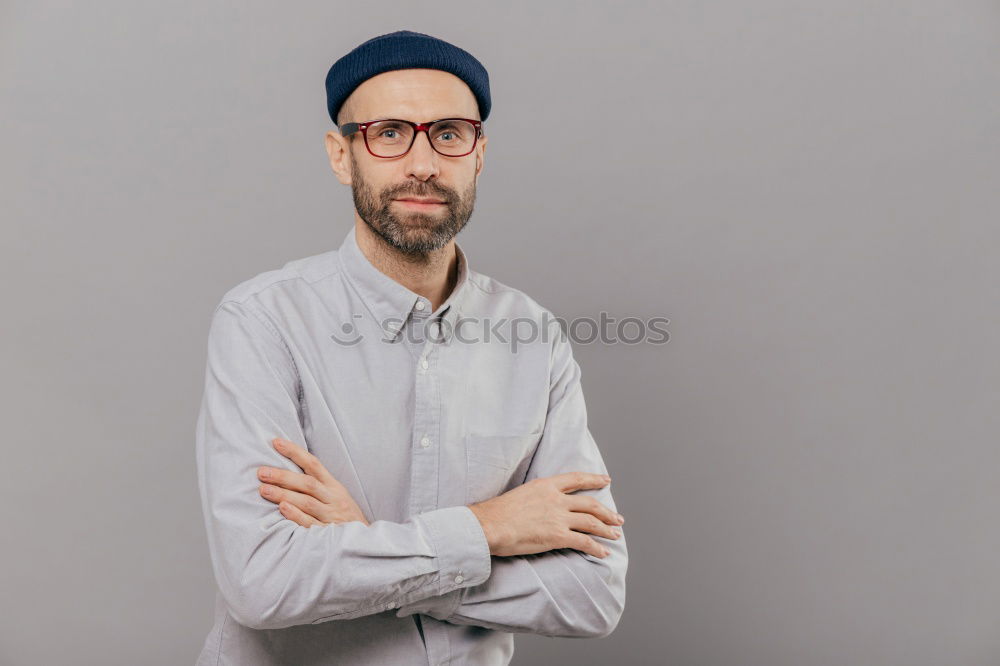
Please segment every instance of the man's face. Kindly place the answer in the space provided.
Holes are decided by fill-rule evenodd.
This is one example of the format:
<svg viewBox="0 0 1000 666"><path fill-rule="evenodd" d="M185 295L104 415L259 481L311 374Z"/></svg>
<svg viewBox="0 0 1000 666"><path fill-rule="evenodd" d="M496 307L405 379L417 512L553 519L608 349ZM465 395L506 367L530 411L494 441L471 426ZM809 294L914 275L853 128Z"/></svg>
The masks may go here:
<svg viewBox="0 0 1000 666"><path fill-rule="evenodd" d="M350 156L350 181L355 208L359 216L373 232L399 251L412 255L422 255L445 246L464 228L473 211L478 173L481 169L485 137L480 138L473 153L460 157L448 157L435 152L431 147L426 133L419 131L409 152L397 158L379 158L368 153L360 132L346 138ZM386 72L367 80L352 93L339 117L341 123L393 118L422 122L449 117L479 118L477 102L465 82L450 73L428 69L409 69ZM405 203L406 197L433 198L441 201L439 205Z"/></svg>

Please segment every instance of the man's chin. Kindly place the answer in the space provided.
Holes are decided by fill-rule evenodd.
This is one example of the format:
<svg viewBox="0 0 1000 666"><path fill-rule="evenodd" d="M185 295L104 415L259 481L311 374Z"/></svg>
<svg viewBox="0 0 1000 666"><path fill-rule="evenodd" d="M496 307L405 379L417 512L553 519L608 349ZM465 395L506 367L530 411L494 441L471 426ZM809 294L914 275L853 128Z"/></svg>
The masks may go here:
<svg viewBox="0 0 1000 666"><path fill-rule="evenodd" d="M424 253L443 246L447 241L441 243L437 225L430 225L422 226L417 222L402 222L397 225L396 232L383 236L387 241L391 237L391 244L399 250L413 254Z"/></svg>
<svg viewBox="0 0 1000 666"><path fill-rule="evenodd" d="M398 250L411 254L423 254L445 246L458 232L450 233L451 221L446 217L440 220L436 214L416 213L397 214L394 210L390 215L386 209L382 215L369 222L369 227L387 243Z"/></svg>
<svg viewBox="0 0 1000 666"><path fill-rule="evenodd" d="M396 228L404 237L417 239L420 238L429 238L441 232L442 225L438 221L429 219L425 217L409 218L405 217L398 220Z"/></svg>

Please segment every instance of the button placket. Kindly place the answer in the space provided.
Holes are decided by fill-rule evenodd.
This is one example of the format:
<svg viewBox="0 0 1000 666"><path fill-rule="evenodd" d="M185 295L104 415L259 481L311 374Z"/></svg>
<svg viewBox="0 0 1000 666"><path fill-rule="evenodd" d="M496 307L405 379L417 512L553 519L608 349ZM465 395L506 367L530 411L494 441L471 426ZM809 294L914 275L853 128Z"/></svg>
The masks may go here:
<svg viewBox="0 0 1000 666"><path fill-rule="evenodd" d="M429 356L431 344L426 342L420 347L415 345L413 351L420 354L416 366L414 390L414 421L412 435L410 514L415 515L438 508L439 500L439 447L432 446L440 435L441 396L438 378L434 372Z"/></svg>
<svg viewBox="0 0 1000 666"><path fill-rule="evenodd" d="M426 373L431 367L437 345L430 337L425 337L423 349L418 361L418 371L422 374Z"/></svg>

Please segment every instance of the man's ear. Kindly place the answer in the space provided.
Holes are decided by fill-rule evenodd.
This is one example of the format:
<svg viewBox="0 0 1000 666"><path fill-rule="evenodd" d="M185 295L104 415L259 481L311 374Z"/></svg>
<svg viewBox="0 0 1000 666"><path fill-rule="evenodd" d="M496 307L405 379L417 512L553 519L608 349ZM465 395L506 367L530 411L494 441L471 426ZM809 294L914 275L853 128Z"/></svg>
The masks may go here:
<svg viewBox="0 0 1000 666"><path fill-rule="evenodd" d="M485 155L485 151L487 143L487 137L485 135L480 139L476 153L477 157L476 175L477 180L484 166Z"/></svg>
<svg viewBox="0 0 1000 666"><path fill-rule="evenodd" d="M330 165L338 180L345 185L352 185L351 172L351 162L352 157L348 142L350 138L341 136L338 131L330 130L325 136L325 143L328 154Z"/></svg>

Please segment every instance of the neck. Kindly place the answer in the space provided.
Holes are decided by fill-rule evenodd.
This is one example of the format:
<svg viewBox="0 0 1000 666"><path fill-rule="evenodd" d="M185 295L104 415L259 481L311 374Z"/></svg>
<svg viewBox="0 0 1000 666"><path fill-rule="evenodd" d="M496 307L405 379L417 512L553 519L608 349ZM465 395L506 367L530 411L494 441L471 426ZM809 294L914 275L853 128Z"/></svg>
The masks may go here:
<svg viewBox="0 0 1000 666"><path fill-rule="evenodd" d="M390 278L412 291L428 299L432 303L431 312L435 311L447 299L457 282L458 265L454 239L440 249L419 255L409 255L401 252L387 243L370 229L364 221L356 218L355 230L357 243L362 252L375 267Z"/></svg>

